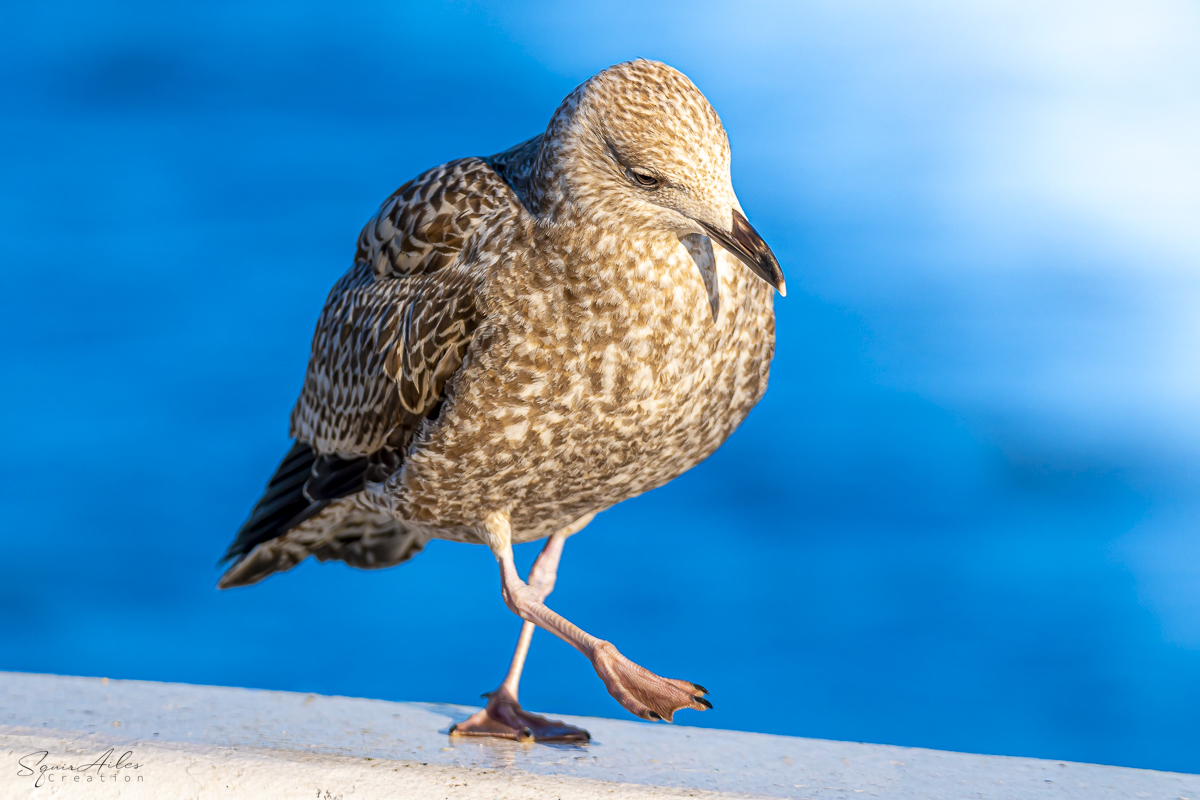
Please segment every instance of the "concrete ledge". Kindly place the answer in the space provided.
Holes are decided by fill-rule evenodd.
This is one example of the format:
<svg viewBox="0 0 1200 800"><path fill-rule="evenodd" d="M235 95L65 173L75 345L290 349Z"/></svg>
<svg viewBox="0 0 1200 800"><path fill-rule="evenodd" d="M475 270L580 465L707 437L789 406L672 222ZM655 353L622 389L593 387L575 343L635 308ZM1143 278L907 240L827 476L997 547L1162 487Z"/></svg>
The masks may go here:
<svg viewBox="0 0 1200 800"><path fill-rule="evenodd" d="M439 704L418 704L217 687L0 672L0 798L64 797L177 798L446 798L642 798L659 797L942 798L1148 798L1200 800L1200 776L1093 765L796 738L592 718L563 717L589 728L596 740L585 747L524 746L514 743L449 739L446 729L475 709Z"/></svg>

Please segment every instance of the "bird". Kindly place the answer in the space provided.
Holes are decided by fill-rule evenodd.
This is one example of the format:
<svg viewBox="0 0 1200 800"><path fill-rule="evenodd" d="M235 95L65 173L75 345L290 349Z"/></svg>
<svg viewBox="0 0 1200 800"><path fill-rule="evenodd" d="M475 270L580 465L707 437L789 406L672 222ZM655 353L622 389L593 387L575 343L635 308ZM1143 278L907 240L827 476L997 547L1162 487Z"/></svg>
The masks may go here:
<svg viewBox="0 0 1200 800"><path fill-rule="evenodd" d="M637 718L671 723L677 710L713 708L702 684L659 676L628 659L610 642L587 633L547 607L565 542L606 508L667 483L711 455L743 421L766 390L775 345L774 294L787 295L784 276L775 254L749 222L732 187L729 138L715 109L688 76L661 62L639 58L602 69L567 95L539 135L491 156L461 158L430 169L396 189L361 230L352 266L334 285L319 316L302 390L289 418L292 445L221 561L231 562L217 584L223 589L253 584L311 557L366 569L390 567L415 557L432 538L488 546L498 562L502 600L523 622L507 675L481 711L453 726L451 736L488 736L538 742L587 742L588 731L524 710L517 699L520 677L535 626L559 636L588 659L613 698ZM547 540L525 581L514 566L513 544Z"/></svg>

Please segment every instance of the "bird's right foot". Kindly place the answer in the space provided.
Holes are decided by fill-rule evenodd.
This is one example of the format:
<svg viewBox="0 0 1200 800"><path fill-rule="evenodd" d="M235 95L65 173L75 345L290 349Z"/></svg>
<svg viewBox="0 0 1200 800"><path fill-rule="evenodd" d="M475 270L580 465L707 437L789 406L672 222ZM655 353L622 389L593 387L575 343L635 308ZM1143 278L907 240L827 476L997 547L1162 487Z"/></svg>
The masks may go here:
<svg viewBox="0 0 1200 800"><path fill-rule="evenodd" d="M525 711L516 700L502 688L489 695L487 706L466 720L451 727L449 734L454 737L471 736L486 736L516 740L522 742L559 743L585 743L590 741L590 733L581 728Z"/></svg>
<svg viewBox="0 0 1200 800"><path fill-rule="evenodd" d="M702 686L688 681L664 678L649 671L626 658L609 642L602 641L593 649L592 664L613 697L632 713L644 719L671 722L675 712L685 707L701 711L713 708L712 704L702 696L708 693Z"/></svg>

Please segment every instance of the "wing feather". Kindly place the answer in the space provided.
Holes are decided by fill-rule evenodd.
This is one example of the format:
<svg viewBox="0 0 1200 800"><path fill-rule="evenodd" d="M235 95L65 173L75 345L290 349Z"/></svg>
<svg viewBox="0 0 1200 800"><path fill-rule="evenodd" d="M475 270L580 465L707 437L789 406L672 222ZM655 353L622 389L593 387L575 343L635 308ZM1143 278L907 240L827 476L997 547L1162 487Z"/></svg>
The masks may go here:
<svg viewBox="0 0 1200 800"><path fill-rule="evenodd" d="M446 387L460 367L482 315L482 268L469 257L471 237L503 223L504 215L520 213L521 205L500 166L474 157L441 165L405 184L388 198L360 234L354 264L332 288L316 327L305 382L291 416L291 435L296 441L225 557L236 560L223 577L221 587L244 585L295 565L308 554L341 559L358 566L385 566L418 553L424 541L392 519L377 519L354 500L369 480L381 481L401 466L404 451L421 421L438 413Z"/></svg>
<svg viewBox="0 0 1200 800"><path fill-rule="evenodd" d="M342 456L367 455L389 444L406 444L417 424L438 402L446 385L461 364L481 317L479 291L483 276L462 256L467 239L485 224L498 224L505 213L515 213L520 208L511 189L488 163L480 159L463 159L435 168L401 187L386 201L360 234L355 264L334 287L318 323L305 384L292 415L291 433L296 439L310 443L318 453L336 453Z"/></svg>

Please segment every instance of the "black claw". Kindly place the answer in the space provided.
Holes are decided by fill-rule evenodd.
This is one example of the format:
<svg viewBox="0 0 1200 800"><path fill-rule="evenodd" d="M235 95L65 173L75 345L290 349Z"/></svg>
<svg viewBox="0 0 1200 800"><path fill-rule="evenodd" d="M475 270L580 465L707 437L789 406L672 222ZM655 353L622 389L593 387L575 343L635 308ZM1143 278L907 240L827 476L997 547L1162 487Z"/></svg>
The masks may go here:
<svg viewBox="0 0 1200 800"><path fill-rule="evenodd" d="M704 698L699 696L693 695L692 698L695 701L705 706L706 709L711 710L713 707L710 701Z"/></svg>
<svg viewBox="0 0 1200 800"><path fill-rule="evenodd" d="M522 727L518 734L518 741L529 741L535 738L533 732L529 727Z"/></svg>
<svg viewBox="0 0 1200 800"><path fill-rule="evenodd" d="M649 718L653 720L661 721L663 717L656 712L651 710L648 713Z"/></svg>
<svg viewBox="0 0 1200 800"><path fill-rule="evenodd" d="M704 687L700 685L693 682L693 685L696 691L697 691L701 694L709 694L709 691Z"/></svg>
<svg viewBox="0 0 1200 800"><path fill-rule="evenodd" d="M448 730L448 734L452 734L456 731L457 727L457 723L455 723L450 726Z"/></svg>

